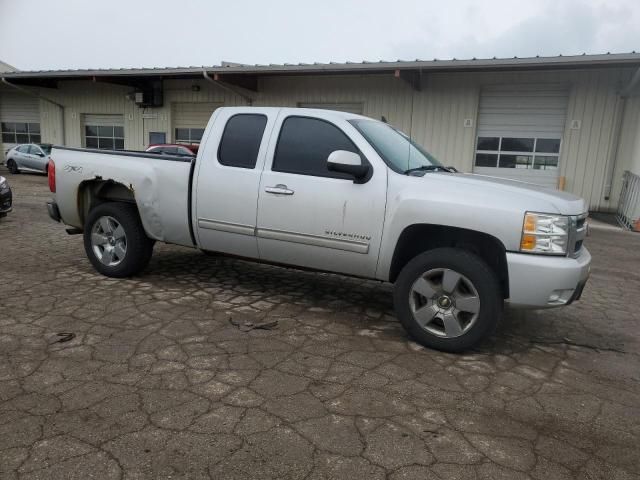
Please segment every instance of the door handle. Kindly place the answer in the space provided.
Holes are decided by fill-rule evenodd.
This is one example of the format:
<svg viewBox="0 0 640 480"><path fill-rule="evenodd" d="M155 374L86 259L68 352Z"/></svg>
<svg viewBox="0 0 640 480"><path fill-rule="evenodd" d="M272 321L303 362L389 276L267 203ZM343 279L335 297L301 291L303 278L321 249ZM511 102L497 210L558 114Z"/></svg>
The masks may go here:
<svg viewBox="0 0 640 480"><path fill-rule="evenodd" d="M274 186L269 186L265 187L265 191L268 193L283 195L293 195L294 191L289 189L286 185L282 184L278 184Z"/></svg>

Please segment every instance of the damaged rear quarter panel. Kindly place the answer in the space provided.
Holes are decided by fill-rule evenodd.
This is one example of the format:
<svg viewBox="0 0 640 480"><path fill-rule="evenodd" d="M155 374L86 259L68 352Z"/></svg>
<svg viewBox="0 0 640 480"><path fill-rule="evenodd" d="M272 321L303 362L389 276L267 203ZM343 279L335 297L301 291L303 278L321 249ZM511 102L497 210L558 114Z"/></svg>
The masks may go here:
<svg viewBox="0 0 640 480"><path fill-rule="evenodd" d="M133 193L145 231L150 238L169 243L192 246L189 230L188 215L188 188L190 163L124 155L98 153L89 151L58 149L53 148L52 157L56 165L56 175L57 191L55 195L64 223L82 229L82 216L79 210L79 188L82 183L98 179L122 184ZM79 166L83 168L79 169L70 168Z"/></svg>

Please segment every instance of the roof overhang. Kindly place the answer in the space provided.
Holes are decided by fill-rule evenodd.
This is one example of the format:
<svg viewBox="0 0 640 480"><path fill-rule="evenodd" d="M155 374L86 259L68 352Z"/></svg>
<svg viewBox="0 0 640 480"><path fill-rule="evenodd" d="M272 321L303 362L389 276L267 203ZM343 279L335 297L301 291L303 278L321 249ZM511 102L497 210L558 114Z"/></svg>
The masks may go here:
<svg viewBox="0 0 640 480"><path fill-rule="evenodd" d="M253 83L258 77L292 75L339 75L392 74L401 78L407 78L406 71L419 73L444 72L501 71L536 70L554 70L629 67L640 67L640 53L633 53L543 57L513 58L428 60L331 63L250 65L227 62L216 66L164 68L97 69L69 70L29 71L6 72L0 75L13 83L24 85L53 86L59 81L78 80L89 80L129 85L133 86L152 79L201 79L204 72L228 83L247 85L248 81Z"/></svg>

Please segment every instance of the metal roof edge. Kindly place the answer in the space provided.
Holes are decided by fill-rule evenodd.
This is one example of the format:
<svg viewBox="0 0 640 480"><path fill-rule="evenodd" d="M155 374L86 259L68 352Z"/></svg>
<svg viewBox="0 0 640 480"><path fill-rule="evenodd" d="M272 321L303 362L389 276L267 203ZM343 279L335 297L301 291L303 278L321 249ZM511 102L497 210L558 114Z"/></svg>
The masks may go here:
<svg viewBox="0 0 640 480"><path fill-rule="evenodd" d="M633 65L640 65L640 53L634 52L628 53L589 54L548 57L523 57L480 59L443 59L404 61L395 61L327 63L314 63L251 65L232 62L222 62L222 65L195 67L130 68L110 69L49 70L5 72L1 75L7 79L16 78L54 78L151 76L176 77L198 75L203 71L210 73L261 74L313 73L378 72L382 70L434 70L445 71L517 68L521 69L528 68L581 67Z"/></svg>

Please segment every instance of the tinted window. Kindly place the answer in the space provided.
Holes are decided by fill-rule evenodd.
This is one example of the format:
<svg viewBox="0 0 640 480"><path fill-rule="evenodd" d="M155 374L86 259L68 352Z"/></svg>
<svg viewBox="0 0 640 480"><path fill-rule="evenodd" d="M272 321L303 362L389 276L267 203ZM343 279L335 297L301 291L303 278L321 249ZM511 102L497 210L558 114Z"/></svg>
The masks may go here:
<svg viewBox="0 0 640 480"><path fill-rule="evenodd" d="M536 152L541 153L559 153L560 147L560 139L546 139L538 138L536 142Z"/></svg>
<svg viewBox="0 0 640 480"><path fill-rule="evenodd" d="M189 141L190 137L190 134L189 129L183 128L176 128L175 131L175 137L176 141Z"/></svg>
<svg viewBox="0 0 640 480"><path fill-rule="evenodd" d="M113 138L102 138L102 137L98 139L98 148L101 149L107 149L111 150L114 149L114 143Z"/></svg>
<svg viewBox="0 0 640 480"><path fill-rule="evenodd" d="M98 131L98 136L103 137L113 137L114 135L114 127L110 126L99 126L97 127Z"/></svg>
<svg viewBox="0 0 640 480"><path fill-rule="evenodd" d="M358 150L348 137L338 128L330 123L318 119L302 117L289 117L283 122L274 158L272 170L276 171L308 175L338 178L353 179L348 175L330 171L327 167L328 156L335 150L344 150L359 154Z"/></svg>
<svg viewBox="0 0 640 480"><path fill-rule="evenodd" d="M497 167L498 154L492 154L476 153L476 160L475 165L479 167Z"/></svg>
<svg viewBox="0 0 640 480"><path fill-rule="evenodd" d="M484 150L497 151L499 148L500 137L478 137L477 146L477 150Z"/></svg>
<svg viewBox="0 0 640 480"><path fill-rule="evenodd" d="M507 155L501 154L499 161L499 167L504 168L532 168L532 163L533 157L524 155Z"/></svg>
<svg viewBox="0 0 640 480"><path fill-rule="evenodd" d="M529 152L533 151L534 142L534 138L503 138L501 150L504 151Z"/></svg>
<svg viewBox="0 0 640 480"><path fill-rule="evenodd" d="M196 142L200 142L204 133L204 129L192 129L194 128L190 129L190 140Z"/></svg>
<svg viewBox="0 0 640 480"><path fill-rule="evenodd" d="M256 164L258 153L262 139L267 120L266 116L253 114L241 114L233 116L229 119L225 127L220 144L219 151L219 161L222 165L253 169Z"/></svg>
<svg viewBox="0 0 640 480"><path fill-rule="evenodd" d="M166 143L166 133L164 132L150 132L149 135L149 144L161 144Z"/></svg>
<svg viewBox="0 0 640 480"><path fill-rule="evenodd" d="M17 151L21 153L28 153L29 149L29 145L23 145L18 147Z"/></svg>

